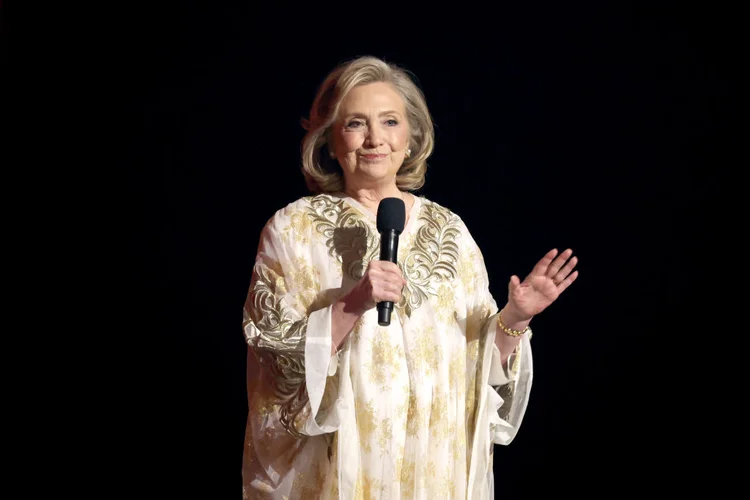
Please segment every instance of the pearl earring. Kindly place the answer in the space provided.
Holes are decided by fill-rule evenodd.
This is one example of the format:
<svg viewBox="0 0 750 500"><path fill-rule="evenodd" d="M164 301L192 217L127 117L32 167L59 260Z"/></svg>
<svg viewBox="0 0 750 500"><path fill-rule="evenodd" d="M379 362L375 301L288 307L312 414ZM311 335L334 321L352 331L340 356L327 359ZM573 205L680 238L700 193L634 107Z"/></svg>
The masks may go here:
<svg viewBox="0 0 750 500"><path fill-rule="evenodd" d="M405 151L405 157L410 157L411 153L411 152L410 148L407 147Z"/></svg>

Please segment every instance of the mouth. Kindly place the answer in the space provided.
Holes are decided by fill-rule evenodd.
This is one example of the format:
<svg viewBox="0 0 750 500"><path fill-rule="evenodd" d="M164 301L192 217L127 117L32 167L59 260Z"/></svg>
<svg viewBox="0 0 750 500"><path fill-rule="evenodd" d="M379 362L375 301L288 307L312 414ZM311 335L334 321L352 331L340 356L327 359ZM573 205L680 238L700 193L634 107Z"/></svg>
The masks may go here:
<svg viewBox="0 0 750 500"><path fill-rule="evenodd" d="M365 154L359 156L364 159L366 161L378 161L383 159L387 157L389 155L383 154Z"/></svg>

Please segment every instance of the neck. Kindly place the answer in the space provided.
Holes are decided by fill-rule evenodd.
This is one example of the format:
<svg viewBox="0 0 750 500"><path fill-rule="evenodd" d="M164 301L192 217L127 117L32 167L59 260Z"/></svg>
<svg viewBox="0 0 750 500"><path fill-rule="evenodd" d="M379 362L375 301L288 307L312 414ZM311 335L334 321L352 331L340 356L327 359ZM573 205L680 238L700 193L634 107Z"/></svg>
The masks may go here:
<svg viewBox="0 0 750 500"><path fill-rule="evenodd" d="M406 204L406 195L398 189L395 183L389 185L374 187L359 187L347 185L344 192L361 204L376 213L379 204L382 199L390 197L394 197L402 199Z"/></svg>

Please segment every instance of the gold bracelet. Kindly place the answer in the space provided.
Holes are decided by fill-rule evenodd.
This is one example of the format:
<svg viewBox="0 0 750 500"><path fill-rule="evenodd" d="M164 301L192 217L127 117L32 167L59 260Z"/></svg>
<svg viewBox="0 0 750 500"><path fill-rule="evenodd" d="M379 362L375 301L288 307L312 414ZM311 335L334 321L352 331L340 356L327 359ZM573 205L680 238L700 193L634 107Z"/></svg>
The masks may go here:
<svg viewBox="0 0 750 500"><path fill-rule="evenodd" d="M500 318L500 313L498 313L497 318L497 326L502 330L508 335L512 337L517 337L522 335L526 333L530 328L528 324L522 331L512 329L503 324Z"/></svg>

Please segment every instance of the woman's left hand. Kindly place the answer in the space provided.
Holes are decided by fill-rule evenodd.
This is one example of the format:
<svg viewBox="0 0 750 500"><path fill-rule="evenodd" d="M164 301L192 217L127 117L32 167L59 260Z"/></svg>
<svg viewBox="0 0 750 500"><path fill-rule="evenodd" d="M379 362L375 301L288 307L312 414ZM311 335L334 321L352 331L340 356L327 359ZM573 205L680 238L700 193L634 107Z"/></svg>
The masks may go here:
<svg viewBox="0 0 750 500"><path fill-rule="evenodd" d="M521 282L517 275L512 276L509 285L508 308L517 321L527 321L543 311L559 297L561 293L573 283L578 275L578 271L573 271L578 259L572 256L573 252L569 248L557 256L557 250L553 249L546 254L535 266L529 275Z"/></svg>

